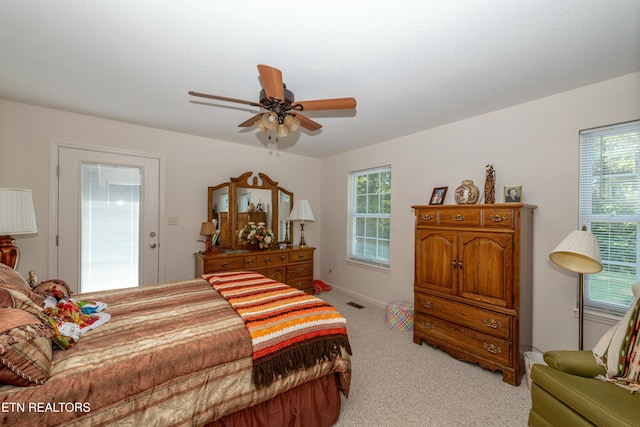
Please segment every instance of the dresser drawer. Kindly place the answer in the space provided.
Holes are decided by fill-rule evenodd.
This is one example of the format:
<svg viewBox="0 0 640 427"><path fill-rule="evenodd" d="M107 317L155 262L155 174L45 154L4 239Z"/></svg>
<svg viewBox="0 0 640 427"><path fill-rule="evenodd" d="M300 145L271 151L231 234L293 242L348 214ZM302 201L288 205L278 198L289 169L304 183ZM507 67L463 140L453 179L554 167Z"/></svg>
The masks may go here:
<svg viewBox="0 0 640 427"><path fill-rule="evenodd" d="M313 265L312 261L307 263L302 263L287 267L287 281L292 280L300 278L309 277L313 277Z"/></svg>
<svg viewBox="0 0 640 427"><path fill-rule="evenodd" d="M467 227L476 227L481 225L481 212L477 210L449 208L450 209L441 209L439 212L439 224L441 225Z"/></svg>
<svg viewBox="0 0 640 427"><path fill-rule="evenodd" d="M422 293L416 293L415 310L419 312L458 324L491 335L508 340L512 340L512 317L504 314L469 305Z"/></svg>
<svg viewBox="0 0 640 427"><path fill-rule="evenodd" d="M313 277L303 277L295 278L287 277L286 284L297 289L305 291L310 290L313 294Z"/></svg>
<svg viewBox="0 0 640 427"><path fill-rule="evenodd" d="M453 346L478 355L485 359L489 359L505 365L510 366L512 358L512 344L508 341L470 329L466 328L462 326L420 313L416 313L414 326L416 335L428 341L439 342L443 342Z"/></svg>
<svg viewBox="0 0 640 427"><path fill-rule="evenodd" d="M312 261L313 259L314 249L309 249L311 250L298 250L294 251L289 254L289 262L293 262L291 263L297 262Z"/></svg>
<svg viewBox="0 0 640 427"><path fill-rule="evenodd" d="M437 218L437 213L435 209L421 209L416 212L416 219L417 225L432 225L436 224Z"/></svg>
<svg viewBox="0 0 640 427"><path fill-rule="evenodd" d="M288 258L287 254L282 253L272 252L272 253L261 255L256 255L257 264L258 268L262 268L275 266L288 263Z"/></svg>
<svg viewBox="0 0 640 427"><path fill-rule="evenodd" d="M207 259L205 262L205 266L204 273L213 273L213 272L238 270L243 268L243 258L239 257L232 257L228 258L221 258Z"/></svg>
<svg viewBox="0 0 640 427"><path fill-rule="evenodd" d="M488 228L495 228L512 229L514 226L514 213L512 209L485 209L484 212L484 226Z"/></svg>

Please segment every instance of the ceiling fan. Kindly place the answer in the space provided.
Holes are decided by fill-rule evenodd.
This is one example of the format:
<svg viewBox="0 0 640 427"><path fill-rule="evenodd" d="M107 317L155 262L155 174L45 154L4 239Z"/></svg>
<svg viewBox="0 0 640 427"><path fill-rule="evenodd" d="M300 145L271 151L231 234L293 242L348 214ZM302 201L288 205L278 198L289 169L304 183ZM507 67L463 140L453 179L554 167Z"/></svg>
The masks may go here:
<svg viewBox="0 0 640 427"><path fill-rule="evenodd" d="M261 108L268 111L259 113L237 126L242 127L256 126L265 132L275 128L278 137L284 137L295 131L301 126L311 131L319 130L323 126L300 113L304 111L334 110L347 109L352 109L356 107L356 99L351 97L304 101L295 102L294 94L283 84L282 71L270 66L261 64L257 66L263 88L260 92L259 102L254 102L191 91L187 92L193 96L201 97L229 102L239 103Z"/></svg>

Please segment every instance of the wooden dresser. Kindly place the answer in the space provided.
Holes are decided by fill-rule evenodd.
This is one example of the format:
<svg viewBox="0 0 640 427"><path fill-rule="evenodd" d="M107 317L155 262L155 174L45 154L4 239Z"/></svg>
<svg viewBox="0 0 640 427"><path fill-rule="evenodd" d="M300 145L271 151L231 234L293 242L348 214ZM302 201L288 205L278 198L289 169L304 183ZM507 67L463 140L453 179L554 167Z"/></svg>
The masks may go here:
<svg viewBox="0 0 640 427"><path fill-rule="evenodd" d="M277 281L282 282L313 295L313 260L315 248L311 247L300 248L296 246L290 246L283 250L275 249L240 251L227 251L221 250L217 252L195 254L195 266L196 278L204 274L227 271L249 270L258 272Z"/></svg>
<svg viewBox="0 0 640 427"><path fill-rule="evenodd" d="M422 340L445 351L458 359L475 363L485 368L502 371L504 382L519 386L524 370L523 352L532 349L532 231L534 206L514 204L413 206L416 217L415 242L415 312L414 343L421 344Z"/></svg>

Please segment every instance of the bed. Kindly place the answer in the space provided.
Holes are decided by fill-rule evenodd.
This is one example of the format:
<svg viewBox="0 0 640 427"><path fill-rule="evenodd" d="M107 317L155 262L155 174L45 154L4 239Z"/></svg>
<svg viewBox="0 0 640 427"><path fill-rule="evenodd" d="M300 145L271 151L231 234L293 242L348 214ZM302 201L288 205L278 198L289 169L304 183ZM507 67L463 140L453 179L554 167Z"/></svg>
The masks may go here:
<svg viewBox="0 0 640 427"><path fill-rule="evenodd" d="M66 425L73 426L152 425L171 426L249 426L253 425L330 426L338 420L342 395L348 396L351 372L350 351L344 318L332 307L319 299L253 272L237 272L120 290L74 295L74 299L105 302L112 319L97 328L83 334L77 343L68 350L52 350L50 371L41 384L0 385L0 425L40 426ZM22 314L25 297L9 285L0 285L0 291L11 290L14 307L10 313ZM287 314L260 317L258 313L285 313L284 293L293 298ZM51 340L35 330L22 341ZM0 341L0 358L8 357L6 341L4 351ZM303 320L304 305L310 307L304 315L316 318ZM307 322L296 332L295 322ZM267 317L276 318L276 323L268 323ZM252 304L261 304L258 309L251 311Z"/></svg>

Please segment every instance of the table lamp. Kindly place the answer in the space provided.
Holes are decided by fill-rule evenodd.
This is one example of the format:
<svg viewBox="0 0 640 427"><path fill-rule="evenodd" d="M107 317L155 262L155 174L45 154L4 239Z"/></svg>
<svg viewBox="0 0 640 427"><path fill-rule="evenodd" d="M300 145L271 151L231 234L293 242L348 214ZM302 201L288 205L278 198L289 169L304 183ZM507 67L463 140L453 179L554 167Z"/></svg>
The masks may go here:
<svg viewBox="0 0 640 427"><path fill-rule="evenodd" d="M577 230L570 233L549 255L550 260L559 266L570 271L579 273L579 350L583 350L583 315L584 293L584 274L591 274L600 272L603 268L601 262L601 257L597 237L586 231L586 227L583 226L582 230Z"/></svg>
<svg viewBox="0 0 640 427"><path fill-rule="evenodd" d="M304 221L314 221L315 219L309 203L306 199L302 199L295 202L292 210L288 218L289 221L300 221L301 230L301 234L299 246L302 248L307 247L304 237Z"/></svg>
<svg viewBox="0 0 640 427"><path fill-rule="evenodd" d="M205 245L205 252L209 252L214 251L216 242L217 239L214 239L214 235L216 238L219 232L217 229L217 220L215 219L211 222L203 222L201 226L200 234L206 236Z"/></svg>
<svg viewBox="0 0 640 427"><path fill-rule="evenodd" d="M0 188L0 263L4 264L15 269L18 262L20 252L17 246L14 245L15 240L11 235L20 235L37 233L37 228L35 212L32 194L31 190L20 189Z"/></svg>

